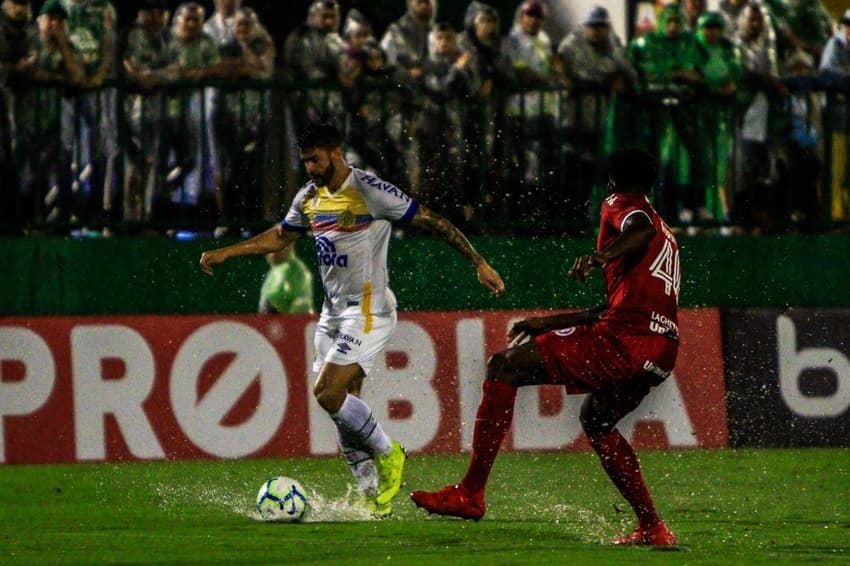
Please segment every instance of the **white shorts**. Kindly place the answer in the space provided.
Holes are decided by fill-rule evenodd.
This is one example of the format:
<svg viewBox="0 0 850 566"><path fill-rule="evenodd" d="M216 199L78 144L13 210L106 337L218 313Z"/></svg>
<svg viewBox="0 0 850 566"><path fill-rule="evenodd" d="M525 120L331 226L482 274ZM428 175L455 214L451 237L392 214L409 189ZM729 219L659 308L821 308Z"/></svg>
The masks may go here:
<svg viewBox="0 0 850 566"><path fill-rule="evenodd" d="M370 315L367 321L367 316L361 314L333 317L322 314L317 324L314 337L315 351L316 352L313 364L313 371L318 372L326 361L340 365L358 364L365 374L369 375L375 359L383 350L391 338L397 323L397 313L393 311L384 315ZM371 326L367 330L367 323Z"/></svg>

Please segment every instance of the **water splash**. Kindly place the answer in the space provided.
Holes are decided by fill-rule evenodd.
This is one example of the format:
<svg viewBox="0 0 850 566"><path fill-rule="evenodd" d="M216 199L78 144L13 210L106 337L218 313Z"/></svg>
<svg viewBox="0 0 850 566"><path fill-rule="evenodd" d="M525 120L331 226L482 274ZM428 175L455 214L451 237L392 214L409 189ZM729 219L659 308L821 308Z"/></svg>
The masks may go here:
<svg viewBox="0 0 850 566"><path fill-rule="evenodd" d="M243 485L235 490L231 487L202 486L197 484L186 485L172 484L159 484L153 489L159 500L159 505L163 510L174 511L201 506L220 509L228 513L258 521L264 521L255 506L255 495L249 485ZM312 489L307 488L308 509L302 522L347 522L376 520L355 487L349 486L345 495L340 497L327 497Z"/></svg>
<svg viewBox="0 0 850 566"><path fill-rule="evenodd" d="M603 515L590 509L572 504L556 504L550 509L548 514L554 515L556 524L569 524L568 529L571 535L575 535L584 542L600 544L606 544L616 535L622 534L623 530L629 527L631 523L623 522L611 522Z"/></svg>
<svg viewBox="0 0 850 566"><path fill-rule="evenodd" d="M346 495L336 498L326 497L312 490L308 490L309 494L308 502L309 506L308 512L305 518L305 522L337 522L360 521L371 521L375 519L368 507L363 501L358 491L353 486L349 486Z"/></svg>

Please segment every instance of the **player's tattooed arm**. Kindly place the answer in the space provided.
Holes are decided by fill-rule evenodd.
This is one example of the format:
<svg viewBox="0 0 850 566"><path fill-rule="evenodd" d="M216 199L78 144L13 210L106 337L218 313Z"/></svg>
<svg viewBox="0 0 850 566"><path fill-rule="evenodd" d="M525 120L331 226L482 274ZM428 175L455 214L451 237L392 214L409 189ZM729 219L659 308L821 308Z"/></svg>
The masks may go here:
<svg viewBox="0 0 850 566"><path fill-rule="evenodd" d="M417 227L427 229L441 236L450 245L456 249L470 261L476 267L486 260L478 253L462 232L458 229L446 218L422 205L420 205L410 224Z"/></svg>
<svg viewBox="0 0 850 566"><path fill-rule="evenodd" d="M497 296L503 294L505 286L500 276L475 249L463 233L446 218L424 206L420 205L412 220L411 225L429 230L440 236L450 245L457 250L476 267L480 283Z"/></svg>

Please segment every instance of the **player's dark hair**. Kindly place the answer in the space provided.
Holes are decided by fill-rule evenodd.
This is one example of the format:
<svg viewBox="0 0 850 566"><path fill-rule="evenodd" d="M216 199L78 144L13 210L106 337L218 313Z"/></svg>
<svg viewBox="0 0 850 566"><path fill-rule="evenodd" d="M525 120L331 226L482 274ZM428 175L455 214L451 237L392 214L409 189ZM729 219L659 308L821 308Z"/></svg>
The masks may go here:
<svg viewBox="0 0 850 566"><path fill-rule="evenodd" d="M342 146L342 135L339 129L332 125L327 123L319 123L309 125L299 134L297 142L299 149L303 150L319 148L329 150Z"/></svg>
<svg viewBox="0 0 850 566"><path fill-rule="evenodd" d="M316 0L310 5L309 11L311 14L318 11L323 10L336 10L338 7L338 3L334 0Z"/></svg>
<svg viewBox="0 0 850 566"><path fill-rule="evenodd" d="M433 31L436 33L441 33L446 32L457 33L450 23L444 22L438 22L433 27Z"/></svg>
<svg viewBox="0 0 850 566"><path fill-rule="evenodd" d="M633 192L648 193L657 180L659 173L659 164L656 158L644 150L632 147L615 150L610 156L608 166L608 176L615 184L617 192Z"/></svg>

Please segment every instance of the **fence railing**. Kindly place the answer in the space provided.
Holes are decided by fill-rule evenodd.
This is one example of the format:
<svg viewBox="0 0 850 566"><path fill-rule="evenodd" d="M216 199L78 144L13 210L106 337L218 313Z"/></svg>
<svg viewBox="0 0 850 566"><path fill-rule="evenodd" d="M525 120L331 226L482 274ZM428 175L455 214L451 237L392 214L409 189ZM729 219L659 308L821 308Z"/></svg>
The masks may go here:
<svg viewBox="0 0 850 566"><path fill-rule="evenodd" d="M569 89L515 85L498 89L489 98L431 93L400 86L394 81L365 81L348 90L329 84L274 81L179 83L148 92L131 83L114 82L94 91L72 90L61 84L39 84L5 91L0 132L4 138L1 222L6 230L106 228L113 231L166 230L260 229L279 217L304 178L294 142L296 134L309 121L332 120L345 129L347 158L353 165L370 169L451 217L489 232L581 234L593 229L604 188L604 155L617 145L642 145L662 158L663 176L652 198L674 225L687 208L705 208L709 214L699 220L705 226L755 222L765 212L776 229L793 225L795 213L805 213L808 229L824 229L847 219L841 213L850 164L846 158L847 121L843 86L815 80L787 80L792 96L768 96L766 136L761 144L746 132L756 94L718 97L666 87L613 96L604 86L574 82ZM801 126L810 136L799 139Z"/></svg>

